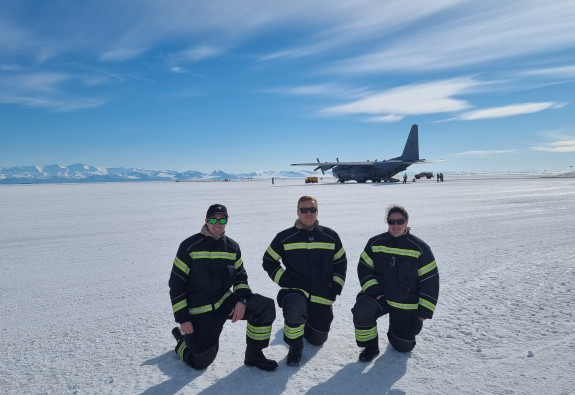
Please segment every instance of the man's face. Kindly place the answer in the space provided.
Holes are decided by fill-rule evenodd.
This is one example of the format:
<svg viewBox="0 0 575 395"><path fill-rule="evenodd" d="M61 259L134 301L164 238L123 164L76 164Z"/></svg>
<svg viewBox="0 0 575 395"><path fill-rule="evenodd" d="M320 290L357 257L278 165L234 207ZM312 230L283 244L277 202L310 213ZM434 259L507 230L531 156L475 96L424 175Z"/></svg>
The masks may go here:
<svg viewBox="0 0 575 395"><path fill-rule="evenodd" d="M220 236L224 233L226 224L227 224L227 219L224 215L220 213L216 213L209 218L206 218L205 222L210 233L216 236ZM225 224L223 224L219 221L222 219L226 219ZM214 224L210 223L212 222L217 222ZM214 219L216 220L218 221L214 221Z"/></svg>
<svg viewBox="0 0 575 395"><path fill-rule="evenodd" d="M315 222L317 218L318 212L317 207L313 200L302 201L298 206L297 213L298 217L305 227L311 228ZM311 208L316 210L313 213L309 210L307 210ZM308 212L302 213L301 208Z"/></svg>

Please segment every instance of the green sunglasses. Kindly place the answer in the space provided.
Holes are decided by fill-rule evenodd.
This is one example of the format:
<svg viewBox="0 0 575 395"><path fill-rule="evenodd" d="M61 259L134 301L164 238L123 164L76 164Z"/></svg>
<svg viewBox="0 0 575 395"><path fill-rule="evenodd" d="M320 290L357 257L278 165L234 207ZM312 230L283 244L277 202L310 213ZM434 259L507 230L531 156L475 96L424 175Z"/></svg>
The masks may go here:
<svg viewBox="0 0 575 395"><path fill-rule="evenodd" d="M227 224L227 218L219 218L221 219L213 218L209 218L208 220L210 224L214 225L218 223L218 222L223 225Z"/></svg>

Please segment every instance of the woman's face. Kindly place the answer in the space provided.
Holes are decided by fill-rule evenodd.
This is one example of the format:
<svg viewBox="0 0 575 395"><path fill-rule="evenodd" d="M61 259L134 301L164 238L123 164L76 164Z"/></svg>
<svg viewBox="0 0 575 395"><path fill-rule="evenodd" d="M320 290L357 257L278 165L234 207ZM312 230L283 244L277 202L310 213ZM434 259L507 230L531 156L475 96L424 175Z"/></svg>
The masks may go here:
<svg viewBox="0 0 575 395"><path fill-rule="evenodd" d="M397 237L403 235L406 231L408 220L400 213L393 212L395 213L390 214L387 221L388 221L389 232L392 236ZM401 224L397 222L404 222Z"/></svg>

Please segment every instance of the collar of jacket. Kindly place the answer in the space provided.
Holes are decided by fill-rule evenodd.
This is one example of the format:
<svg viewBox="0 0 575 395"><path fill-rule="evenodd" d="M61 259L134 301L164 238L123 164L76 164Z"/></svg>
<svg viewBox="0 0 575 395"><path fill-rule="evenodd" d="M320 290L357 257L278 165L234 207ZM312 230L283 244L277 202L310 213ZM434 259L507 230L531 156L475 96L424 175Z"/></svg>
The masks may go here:
<svg viewBox="0 0 575 395"><path fill-rule="evenodd" d="M220 236L216 236L209 232L208 228L206 224L204 224L201 229L200 233L208 237L209 237L213 238L217 240L225 236L225 231Z"/></svg>
<svg viewBox="0 0 575 395"><path fill-rule="evenodd" d="M299 218L295 221L295 224L294 224L297 229L311 230L318 226L319 225L319 221L316 219L312 227L307 227L303 224Z"/></svg>
<svg viewBox="0 0 575 395"><path fill-rule="evenodd" d="M398 236L395 236L391 234L392 233L388 231L389 235L393 238L397 238L396 239L404 237L410 233L411 228L409 227L407 227L405 232L402 234Z"/></svg>

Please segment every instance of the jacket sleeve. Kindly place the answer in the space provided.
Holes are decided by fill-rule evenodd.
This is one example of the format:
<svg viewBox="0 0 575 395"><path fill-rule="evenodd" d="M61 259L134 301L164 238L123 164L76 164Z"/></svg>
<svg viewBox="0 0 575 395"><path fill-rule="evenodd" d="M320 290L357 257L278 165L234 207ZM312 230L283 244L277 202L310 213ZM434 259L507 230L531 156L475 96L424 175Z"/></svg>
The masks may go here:
<svg viewBox="0 0 575 395"><path fill-rule="evenodd" d="M272 280L281 287L294 288L303 288L301 284L282 267L281 263L280 263L285 252L283 245L276 236L264 254L262 265Z"/></svg>
<svg viewBox="0 0 575 395"><path fill-rule="evenodd" d="M181 323L190 321L189 311L187 301L187 282L191 264L191 258L184 250L181 245L172 265L172 269L169 281L170 294L173 312L176 322Z"/></svg>
<svg viewBox="0 0 575 395"><path fill-rule="evenodd" d="M374 263L372 256L369 254L370 248L370 243L368 242L363 251L360 257L357 269L359 279L362 290L365 294L375 297L384 294L383 287L378 281L375 274Z"/></svg>
<svg viewBox="0 0 575 395"><path fill-rule="evenodd" d="M238 246L237 258L234 264L234 270L235 274L234 278L233 289L234 294L240 299L245 298L249 298L252 294L251 290L248 283L248 276L244 266L239 247Z"/></svg>
<svg viewBox="0 0 575 395"><path fill-rule="evenodd" d="M341 293L345 284L347 268L347 260L346 253L343 247L341 240L337 236L335 247L335 253L333 259L333 271L332 292L332 296L335 301L336 295L341 295Z"/></svg>
<svg viewBox="0 0 575 395"><path fill-rule="evenodd" d="M419 259L418 271L419 281L419 293L418 316L424 318L431 319L432 317L437 303L439 291L439 273L435 259L430 249L426 247Z"/></svg>

